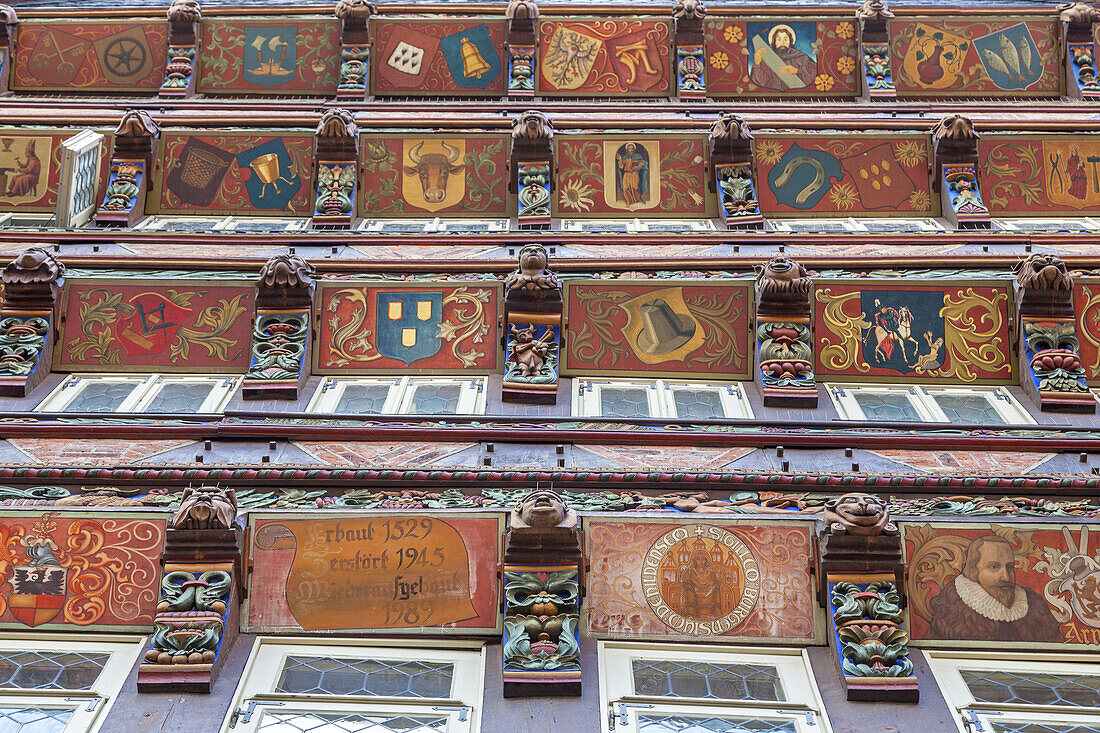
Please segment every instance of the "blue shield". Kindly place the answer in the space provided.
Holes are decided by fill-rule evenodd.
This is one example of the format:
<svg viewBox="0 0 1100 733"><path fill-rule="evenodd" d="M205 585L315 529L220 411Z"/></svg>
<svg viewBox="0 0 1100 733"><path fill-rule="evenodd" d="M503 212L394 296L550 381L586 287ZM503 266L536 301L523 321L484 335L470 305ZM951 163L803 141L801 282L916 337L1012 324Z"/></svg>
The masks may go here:
<svg viewBox="0 0 1100 733"><path fill-rule="evenodd" d="M443 293L413 291L409 292L378 292L376 299L377 350L384 356L399 360L409 365L419 360L431 357L438 353L442 344L439 334L439 325L442 319Z"/></svg>
<svg viewBox="0 0 1100 733"><path fill-rule="evenodd" d="M826 152L817 150L805 150L795 143L784 155L769 172L767 178L769 186L779 203L793 208L805 210L814 208L836 182L843 178L842 165L838 159Z"/></svg>
<svg viewBox="0 0 1100 733"><path fill-rule="evenodd" d="M1005 29L979 38L974 41L976 51L988 76L999 89L1014 90L1025 89L1039 80L1043 72L1042 58L1026 24L1022 22Z"/></svg>
<svg viewBox="0 0 1100 733"><path fill-rule="evenodd" d="M440 42L440 46L451 74L456 84L464 88L485 89L500 75L502 66L497 49L494 46L486 25L482 24L444 37Z"/></svg>
<svg viewBox="0 0 1100 733"><path fill-rule="evenodd" d="M297 26L249 26L244 29L244 45L243 74L246 81L263 86L274 87L288 83L296 76L297 66Z"/></svg>
<svg viewBox="0 0 1100 733"><path fill-rule="evenodd" d="M297 172L293 170L293 163L282 139L276 138L236 155L236 162L240 168L250 170L251 174L245 181L245 189L253 206L257 209L270 209L284 211L301 186L301 180Z"/></svg>

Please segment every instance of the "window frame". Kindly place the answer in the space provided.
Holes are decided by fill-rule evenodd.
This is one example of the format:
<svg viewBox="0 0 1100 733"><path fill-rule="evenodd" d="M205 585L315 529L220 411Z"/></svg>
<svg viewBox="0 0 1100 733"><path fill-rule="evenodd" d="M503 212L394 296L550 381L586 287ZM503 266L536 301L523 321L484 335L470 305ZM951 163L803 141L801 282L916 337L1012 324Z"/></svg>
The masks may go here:
<svg viewBox="0 0 1100 733"><path fill-rule="evenodd" d="M58 228L73 229L82 227L91 220L99 204L97 196L99 186L104 136L90 129L84 129L62 142L60 174L55 211ZM77 187L78 179L83 174L83 186ZM84 199L84 206L78 208L80 199Z"/></svg>
<svg viewBox="0 0 1100 733"><path fill-rule="evenodd" d="M660 643L617 640L599 640L597 651L600 701L604 733L622 733L638 731L638 715L650 713L725 715L750 715L767 719L794 721L799 733L830 733L831 728L806 649L783 647L754 648L731 646ZM631 664L633 659L733 663L765 665L775 668L787 699L770 703L766 701L675 697L635 694Z"/></svg>
<svg viewBox="0 0 1100 733"><path fill-rule="evenodd" d="M89 383L132 383L136 386L118 405L113 411L106 411L96 414L143 414L143 408L153 401L166 384L174 382L212 382L212 389L196 412L179 414L216 414L222 412L242 381L242 377L230 375L135 374L97 374L71 373L33 408L33 412L63 412L80 394ZM70 392L75 385L81 387Z"/></svg>
<svg viewBox="0 0 1100 733"><path fill-rule="evenodd" d="M452 640L402 639L398 647L392 639L290 637L259 636L255 640L220 729L224 733L243 733L258 730L265 708L271 707L273 712L356 712L360 713L387 712L446 714L449 720L447 733L476 733L479 729L484 697L486 650L484 642ZM273 691L286 658L292 655L314 655L340 658L371 659L367 655L372 648L384 652L372 658L414 661L443 661L455 664L450 698L430 698L283 693ZM252 716L247 716L248 702L255 702ZM461 709L468 711L464 720Z"/></svg>
<svg viewBox="0 0 1100 733"><path fill-rule="evenodd" d="M1100 662L1088 662L1081 655L1058 654L1035 654L1008 652L969 652L926 649L924 653L935 679L960 733L982 733L969 722L979 715L984 722L995 723L999 722L1082 723L1100 727L1100 706L1089 708L1064 705L1031 705L1019 703L993 703L976 701L961 675L961 670L1002 671L1009 667L1016 672L1086 674L1100 678ZM993 733L990 726L982 725L987 733Z"/></svg>
<svg viewBox="0 0 1100 733"><path fill-rule="evenodd" d="M459 402L453 415L481 415L485 413L487 387L486 377L454 376L400 376L348 377L326 376L315 391L306 408L306 412L327 414L358 415L362 413L337 413L336 409L347 387L353 385L390 384L389 392L380 413L370 413L370 415L420 415L409 411L416 387L431 384L458 384L461 389Z"/></svg>
<svg viewBox="0 0 1100 733"><path fill-rule="evenodd" d="M634 234L648 232L672 234L688 234L702 232L714 232L718 231L711 219L703 218L680 219L602 218L571 218L560 220L560 231L587 233ZM664 229L660 227L669 227L677 225L683 226L682 230ZM601 231L600 227L611 227L617 227L612 231Z"/></svg>
<svg viewBox="0 0 1100 733"><path fill-rule="evenodd" d="M1068 217L1057 216L1053 217L1001 217L993 219L994 226L993 231L1002 231L1016 233L1045 234L1056 234L1067 231L1070 233L1093 232L1100 230L1100 222L1091 217ZM1052 225L1045 229L1031 228L1018 225L1023 224L1048 224ZM1073 227L1059 227L1056 223L1071 223Z"/></svg>
<svg viewBox="0 0 1100 733"><path fill-rule="evenodd" d="M483 224L485 232L509 232L511 227L511 221L507 218L475 218L469 219L453 217L433 217L425 218L365 219L357 227L357 231L388 234L415 233L441 233L462 234L470 232L453 231L448 228L453 225ZM400 229L393 231L387 231L388 225L397 225L401 227L417 227L418 231L411 232Z"/></svg>
<svg viewBox="0 0 1100 733"><path fill-rule="evenodd" d="M109 659L90 688L83 690L43 690L8 688L0 688L0 705L9 704L52 709L68 709L74 712L63 729L63 733L94 733L99 730L134 667L140 659L148 637L135 635L103 635L39 633L0 636L0 652L109 653Z"/></svg>
<svg viewBox="0 0 1100 733"><path fill-rule="evenodd" d="M744 388L740 382L705 382L693 380L657 379L653 380L574 377L571 414L576 417L603 417L599 393L605 388L638 388L645 389L650 410L650 416L635 419L666 419L689 420L695 418L681 417L677 414L674 394L677 387L688 386L698 390L714 391L718 393L723 409L724 415L711 419L752 419L754 415Z"/></svg>
<svg viewBox="0 0 1100 733"><path fill-rule="evenodd" d="M1033 425L1037 423L1024 406L1014 398L1005 386L971 386L963 387L943 385L893 385L858 383L826 383L826 389L841 420L875 422L876 420L867 417L856 399L856 394L904 394L921 419L917 421L886 421L893 422L951 424L943 410L935 400L935 395L980 396L984 397L1004 421L1003 425Z"/></svg>

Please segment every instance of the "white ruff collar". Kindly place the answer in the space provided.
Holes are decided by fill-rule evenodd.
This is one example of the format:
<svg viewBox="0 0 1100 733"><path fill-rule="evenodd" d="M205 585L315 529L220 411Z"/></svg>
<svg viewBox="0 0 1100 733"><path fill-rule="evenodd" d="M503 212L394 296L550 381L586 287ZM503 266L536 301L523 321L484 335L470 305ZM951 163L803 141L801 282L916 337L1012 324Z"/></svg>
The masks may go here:
<svg viewBox="0 0 1100 733"><path fill-rule="evenodd" d="M955 588L962 601L974 611L984 617L997 622L1011 622L1021 620L1028 613L1028 600L1023 588L1017 586L1015 590L1015 597L1011 606L1006 606L999 600L987 592L979 583L960 575L954 581Z"/></svg>

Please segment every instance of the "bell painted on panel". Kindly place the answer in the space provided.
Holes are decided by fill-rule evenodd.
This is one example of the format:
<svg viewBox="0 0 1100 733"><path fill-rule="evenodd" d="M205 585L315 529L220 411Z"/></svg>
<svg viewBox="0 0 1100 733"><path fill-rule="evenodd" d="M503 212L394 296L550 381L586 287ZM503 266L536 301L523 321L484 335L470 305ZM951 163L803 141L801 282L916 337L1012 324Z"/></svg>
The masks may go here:
<svg viewBox="0 0 1100 733"><path fill-rule="evenodd" d="M461 40L461 52L463 68L463 75L468 78L476 78L480 79L483 74L490 70L490 66L485 60L476 46L467 38L463 37Z"/></svg>

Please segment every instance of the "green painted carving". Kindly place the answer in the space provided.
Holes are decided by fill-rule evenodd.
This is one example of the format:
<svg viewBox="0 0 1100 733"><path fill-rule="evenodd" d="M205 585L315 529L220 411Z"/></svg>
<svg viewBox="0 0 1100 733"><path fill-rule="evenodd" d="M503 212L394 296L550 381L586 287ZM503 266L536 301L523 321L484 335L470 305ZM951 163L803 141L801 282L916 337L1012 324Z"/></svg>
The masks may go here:
<svg viewBox="0 0 1100 733"><path fill-rule="evenodd" d="M304 313L265 314L257 319L252 336L251 363L245 379L259 381L294 380L299 378L302 367L308 333L308 314Z"/></svg>
<svg viewBox="0 0 1100 733"><path fill-rule="evenodd" d="M33 373L46 344L46 338L50 328L48 319L42 317L10 316L0 319L0 374L16 376L23 376Z"/></svg>
<svg viewBox="0 0 1100 733"><path fill-rule="evenodd" d="M205 571L197 576L193 573L185 571L174 571L167 574L162 578L161 588L162 592L162 603L167 603L167 609L174 612L193 611L214 611L221 614L227 605L221 600L229 591L231 584L231 575L227 572L219 570Z"/></svg>
<svg viewBox="0 0 1100 733"><path fill-rule="evenodd" d="M163 665L188 663L196 664L213 662L218 653L225 622L232 582L231 573L221 570L211 570L200 573L179 570L166 573L161 582L162 599L158 605L151 645L145 656L146 663Z"/></svg>
<svg viewBox="0 0 1100 733"><path fill-rule="evenodd" d="M318 163L317 187L314 216L349 216L354 207L354 199L356 167L353 163Z"/></svg>
<svg viewBox="0 0 1100 733"><path fill-rule="evenodd" d="M504 623L507 640L503 648L505 670L515 669L526 670L580 670L580 650L578 637L579 619L575 614L541 617L519 615L505 618Z"/></svg>
<svg viewBox="0 0 1100 733"><path fill-rule="evenodd" d="M539 616L555 615L564 609L576 607L579 601L579 585L576 571L558 571L547 573L517 572L505 572L505 599L509 612L520 611Z"/></svg>
<svg viewBox="0 0 1100 733"><path fill-rule="evenodd" d="M908 658L908 634L899 627L901 622L900 597L894 583L887 581L876 581L865 585L848 582L830 584L831 603L834 608L833 623L836 632L842 668L846 676L859 677L910 677L913 672L913 664Z"/></svg>

